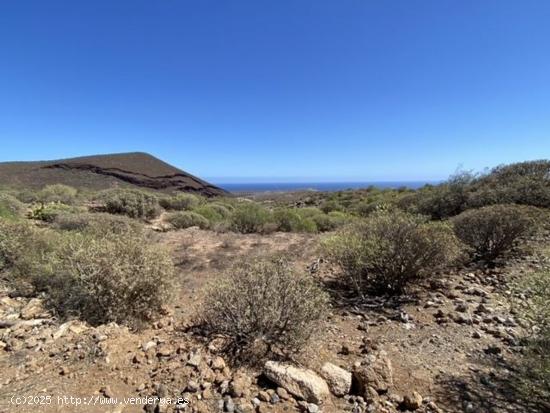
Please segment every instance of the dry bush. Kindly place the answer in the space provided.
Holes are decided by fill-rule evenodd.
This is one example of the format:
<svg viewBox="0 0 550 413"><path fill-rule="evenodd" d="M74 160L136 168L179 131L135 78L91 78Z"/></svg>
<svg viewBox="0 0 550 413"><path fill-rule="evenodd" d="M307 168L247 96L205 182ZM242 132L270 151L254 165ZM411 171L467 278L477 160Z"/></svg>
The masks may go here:
<svg viewBox="0 0 550 413"><path fill-rule="evenodd" d="M100 234L96 232L56 231L45 228L40 228L24 223L0 223L0 268L8 269L15 288L28 290L30 286L34 292L45 292L49 305L63 317L76 316L91 323L96 324L113 321L135 326L154 317L167 302L174 287L174 268L169 256L165 251L149 246L147 241L141 234L129 232L122 234Z"/></svg>
<svg viewBox="0 0 550 413"><path fill-rule="evenodd" d="M252 354L259 350L263 354L274 352L289 354L301 349L315 331L327 308L328 297L309 274L294 272L286 259L278 257L269 259L260 259L240 264L231 270L222 278L210 286L201 310L200 320L209 333L223 336L228 339L231 349L241 354Z"/></svg>
<svg viewBox="0 0 550 413"><path fill-rule="evenodd" d="M53 185L48 185L38 192L36 196L36 201L44 203L60 203L68 205L71 205L75 202L77 194L77 190L74 188L66 185L60 184L55 184Z"/></svg>
<svg viewBox="0 0 550 413"><path fill-rule="evenodd" d="M103 204L104 210L109 213L125 215L132 218L149 219L157 217L161 212L160 206L156 196L146 192L134 189L113 189L105 191L100 194L99 199Z"/></svg>
<svg viewBox="0 0 550 413"><path fill-rule="evenodd" d="M13 219L19 217L23 215L26 209L25 205L15 197L9 194L5 193L0 193L0 218L9 219Z"/></svg>
<svg viewBox="0 0 550 413"><path fill-rule="evenodd" d="M530 327L530 333L526 340L526 350L523 354L522 364L519 368L521 389L525 392L528 397L544 401L550 400L550 305L550 269L546 269L526 276L521 282L516 285L516 295L521 298L519 302L519 312Z"/></svg>
<svg viewBox="0 0 550 413"><path fill-rule="evenodd" d="M100 234L117 234L122 235L128 233L143 231L143 225L138 221L122 216L113 215L106 213L61 213L56 216L53 222L54 227L61 230L68 231L90 232Z"/></svg>
<svg viewBox="0 0 550 413"><path fill-rule="evenodd" d="M198 196L191 194L185 193L181 193L171 196L163 197L159 199L160 206L167 210L175 210L179 211L190 210L199 206L203 202Z"/></svg>
<svg viewBox="0 0 550 413"><path fill-rule="evenodd" d="M175 287L174 267L168 252L148 245L143 237L129 234L122 236L97 236L74 234L57 250L54 260L54 272L48 281L47 290L50 301L60 315L65 317L75 315L93 324L99 324L113 321L134 326L154 318L161 310L162 305L168 303Z"/></svg>
<svg viewBox="0 0 550 413"><path fill-rule="evenodd" d="M451 263L459 256L461 249L460 243L454 235L451 227L442 222L428 222L425 217L396 211L374 213L369 218L342 229L335 235L325 240L323 246L328 259L340 267L350 284L359 294L370 293L401 293L410 282L427 277L437 270Z"/></svg>
<svg viewBox="0 0 550 413"><path fill-rule="evenodd" d="M195 212L189 211L179 211L167 215L166 220L169 223L176 229L183 229L191 227L196 226L202 229L207 229L210 227L210 223L207 218Z"/></svg>
<svg viewBox="0 0 550 413"><path fill-rule="evenodd" d="M454 226L455 233L464 243L470 247L477 258L490 261L495 259L500 256L505 252L511 249L517 239L522 236L527 234L534 226L533 218L527 208L515 205L494 205L466 211L452 219Z"/></svg>

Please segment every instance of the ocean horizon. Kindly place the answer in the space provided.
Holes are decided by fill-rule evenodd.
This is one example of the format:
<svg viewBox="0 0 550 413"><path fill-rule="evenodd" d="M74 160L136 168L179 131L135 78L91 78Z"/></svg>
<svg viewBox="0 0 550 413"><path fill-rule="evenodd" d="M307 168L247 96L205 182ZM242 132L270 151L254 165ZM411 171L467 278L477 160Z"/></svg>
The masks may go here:
<svg viewBox="0 0 550 413"><path fill-rule="evenodd" d="M232 193L261 192L279 192L302 191L328 191L330 192L351 189L361 189L370 187L374 187L382 189L394 189L404 187L412 189L417 189L427 184L437 184L437 181L366 181L362 182L265 182L243 183L220 183L212 182L216 185Z"/></svg>

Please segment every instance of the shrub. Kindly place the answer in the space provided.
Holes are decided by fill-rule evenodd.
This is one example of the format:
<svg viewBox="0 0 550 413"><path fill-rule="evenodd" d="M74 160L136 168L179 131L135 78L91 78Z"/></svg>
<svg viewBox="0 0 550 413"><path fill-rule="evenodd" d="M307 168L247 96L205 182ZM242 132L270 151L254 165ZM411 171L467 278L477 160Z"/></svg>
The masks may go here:
<svg viewBox="0 0 550 413"><path fill-rule="evenodd" d="M232 349L246 352L263 348L266 352L277 351L287 354L297 351L307 342L325 313L328 302L327 296L310 275L294 272L286 259L280 258L257 260L240 264L227 273L225 277L210 286L202 307L201 321L209 333L223 336L227 338Z"/></svg>
<svg viewBox="0 0 550 413"><path fill-rule="evenodd" d="M322 204L320 208L323 212L328 213L334 211L343 211L345 208L336 200L327 200L322 203Z"/></svg>
<svg viewBox="0 0 550 413"><path fill-rule="evenodd" d="M481 177L473 183L468 203L468 207L480 207L488 205L500 203L500 204L511 203L549 208L550 206L550 160L537 160L499 166L491 170L491 172Z"/></svg>
<svg viewBox="0 0 550 413"><path fill-rule="evenodd" d="M533 222L525 208L513 205L495 205L467 211L452 219L456 236L472 249L477 258L490 261L500 256L511 248L516 240L520 237L528 233L531 228Z"/></svg>
<svg viewBox="0 0 550 413"><path fill-rule="evenodd" d="M345 228L323 242L324 248L329 259L340 266L351 285L358 293L373 292L399 293L412 281L423 278L450 263L459 256L460 244L447 224L439 222L427 222L426 218L401 212L377 212L361 222Z"/></svg>
<svg viewBox="0 0 550 413"><path fill-rule="evenodd" d="M68 205L72 205L76 199L77 191L76 189L66 185L58 184L48 185L38 192L36 197L36 201L46 203L60 203Z"/></svg>
<svg viewBox="0 0 550 413"><path fill-rule="evenodd" d="M200 198L195 195L187 193L181 193L173 196L163 197L159 199L160 206L168 210L175 210L179 211L186 210L191 210L199 206L201 202Z"/></svg>
<svg viewBox="0 0 550 413"><path fill-rule="evenodd" d="M123 216L118 216L105 213L61 213L56 216L54 220L54 227L61 230L70 231L89 232L99 234L115 234L122 235L128 233L137 233L142 231L143 227L139 222Z"/></svg>
<svg viewBox="0 0 550 413"><path fill-rule="evenodd" d="M298 209L281 208L273 212L273 218L278 230L285 232L317 232L317 227L314 220L306 216L302 216L298 211Z"/></svg>
<svg viewBox="0 0 550 413"><path fill-rule="evenodd" d="M178 229L184 229L190 227L196 226L202 229L207 229L210 225L209 221L203 216L197 213L189 211L180 211L169 214L166 218L167 222L168 222L173 226Z"/></svg>
<svg viewBox="0 0 550 413"><path fill-rule="evenodd" d="M550 305L550 269L546 269L526 276L516 287L518 294L521 298L519 303L521 307L519 312L530 327L530 333L526 341L526 349L519 372L521 373L521 387L529 398L534 397L540 401L550 400Z"/></svg>
<svg viewBox="0 0 550 413"><path fill-rule="evenodd" d="M269 222L271 217L269 211L257 204L251 202L241 204L236 208L231 217L231 225L233 230L243 233L253 233L262 232L265 225Z"/></svg>
<svg viewBox="0 0 550 413"><path fill-rule="evenodd" d="M224 219L224 215L221 214L220 211L222 207L210 205L203 205L193 210L193 212L203 216L205 218L212 223L221 221ZM229 210L225 212L229 215Z"/></svg>
<svg viewBox="0 0 550 413"><path fill-rule="evenodd" d="M122 236L95 236L76 233L58 248L54 264L54 271L47 281L47 294L51 302L62 317L76 315L92 324L100 324L112 321L137 326L142 322L150 320L161 311L161 306L167 302L174 287L174 275L173 264L168 254L163 250L149 246L141 236L126 234Z"/></svg>
<svg viewBox="0 0 550 413"><path fill-rule="evenodd" d="M53 272L52 265L54 261L51 259L56 249L61 243L61 239L56 232L45 229L40 229L26 222L13 222L9 223L0 221L0 269L5 268L10 268L14 276L13 285L17 287L24 283L33 284L38 290Z"/></svg>
<svg viewBox="0 0 550 413"><path fill-rule="evenodd" d="M103 204L105 211L109 213L125 215L132 218L149 219L157 217L160 213L160 206L157 197L149 193L133 189L114 189L105 191L100 194L100 199Z"/></svg>
<svg viewBox="0 0 550 413"><path fill-rule="evenodd" d="M30 211L28 215L29 218L46 222L51 223L55 221L60 214L75 213L79 212L78 208L63 204L54 203L52 204L41 204Z"/></svg>
<svg viewBox="0 0 550 413"><path fill-rule="evenodd" d="M26 208L25 205L16 198L8 194L4 193L0 193L0 218L11 219L21 216L24 214Z"/></svg>
<svg viewBox="0 0 550 413"><path fill-rule="evenodd" d="M473 175L467 172L461 172L451 177L445 182L436 186L427 186L410 195L405 196L399 200L398 205L405 211L427 215L434 219L444 219L459 214L467 208L467 203L470 195L471 185L475 178Z"/></svg>
<svg viewBox="0 0 550 413"><path fill-rule="evenodd" d="M63 317L77 316L93 324L113 321L133 325L153 318L168 298L174 282L173 265L167 253L148 244L140 233L126 233L122 236L111 233L106 235L93 232L59 232L22 223L0 224L0 262L3 267L9 268L15 285L25 282L32 286L34 290L44 292L48 302Z"/></svg>

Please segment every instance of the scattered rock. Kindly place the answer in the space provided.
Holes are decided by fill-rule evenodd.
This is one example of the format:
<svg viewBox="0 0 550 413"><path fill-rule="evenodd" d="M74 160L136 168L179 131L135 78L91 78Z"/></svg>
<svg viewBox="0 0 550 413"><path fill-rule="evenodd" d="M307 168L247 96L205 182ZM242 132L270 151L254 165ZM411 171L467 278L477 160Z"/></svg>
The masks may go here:
<svg viewBox="0 0 550 413"><path fill-rule="evenodd" d="M325 378L332 393L337 396L343 396L349 393L351 388L352 380L352 373L344 369L333 364L326 362L322 367L321 371L321 375Z"/></svg>
<svg viewBox="0 0 550 413"><path fill-rule="evenodd" d="M313 371L274 361L267 361L264 366L264 374L271 380L280 386L284 388L290 393L309 402L318 404L323 403L330 397L330 392L327 383Z"/></svg>
<svg viewBox="0 0 550 413"><path fill-rule="evenodd" d="M368 386L372 387L379 393L387 392L389 388L393 385L393 371L391 362L386 352L382 350L375 354L368 355L364 363L354 369L353 374L358 383L360 394L366 396L368 392Z"/></svg>
<svg viewBox="0 0 550 413"><path fill-rule="evenodd" d="M402 404L401 404L404 409L409 410L416 410L420 408L422 404L423 400L422 396L417 392L416 391L412 391L412 392L404 395Z"/></svg>

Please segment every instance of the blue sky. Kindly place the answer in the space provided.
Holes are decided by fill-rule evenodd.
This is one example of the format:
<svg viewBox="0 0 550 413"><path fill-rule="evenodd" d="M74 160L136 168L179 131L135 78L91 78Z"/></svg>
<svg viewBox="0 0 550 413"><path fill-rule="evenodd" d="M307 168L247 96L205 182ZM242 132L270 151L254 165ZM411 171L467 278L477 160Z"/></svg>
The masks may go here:
<svg viewBox="0 0 550 413"><path fill-rule="evenodd" d="M105 1L12 0L0 2L0 160L34 160L113 152L146 151L199 176L229 181L236 178L274 180L427 180L444 178L459 168L478 170L498 164L550 156L550 2L522 0L429 0L376 1L372 0L216 1L205 0Z"/></svg>

